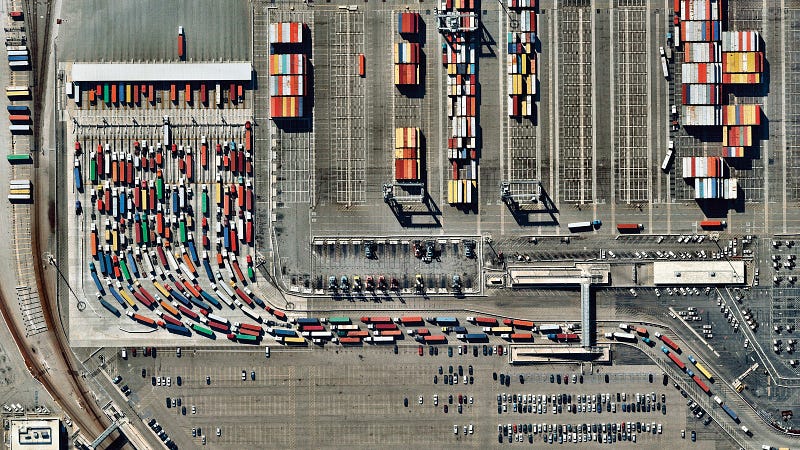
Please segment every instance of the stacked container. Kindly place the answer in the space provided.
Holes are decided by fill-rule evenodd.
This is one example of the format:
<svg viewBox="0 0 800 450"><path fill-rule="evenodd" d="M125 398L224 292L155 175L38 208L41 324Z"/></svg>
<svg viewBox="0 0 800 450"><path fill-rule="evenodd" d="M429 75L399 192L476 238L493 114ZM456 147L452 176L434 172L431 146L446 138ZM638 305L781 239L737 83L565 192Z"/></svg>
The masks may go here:
<svg viewBox="0 0 800 450"><path fill-rule="evenodd" d="M512 9L535 9L537 4L537 0L508 0L507 6Z"/></svg>
<svg viewBox="0 0 800 450"><path fill-rule="evenodd" d="M713 105L719 105L722 101L721 91L722 71L719 42L721 37L721 0L675 0L674 7L676 15L676 23L679 23L679 34L674 37L685 45L684 58L681 68L683 124L693 126L707 126L720 125L718 110Z"/></svg>
<svg viewBox="0 0 800 450"><path fill-rule="evenodd" d="M508 115L512 117L531 117L533 113L533 100L536 94L536 61L532 43L523 43L520 37L521 33L508 33L507 77L508 91Z"/></svg>
<svg viewBox="0 0 800 450"><path fill-rule="evenodd" d="M419 67L421 60L421 52L419 43L402 42L394 44L394 83L397 85L415 85L419 84L420 78L420 71Z"/></svg>
<svg viewBox="0 0 800 450"><path fill-rule="evenodd" d="M716 178L697 178L694 180L695 192L694 199L725 199L727 200L738 198L738 179Z"/></svg>
<svg viewBox="0 0 800 450"><path fill-rule="evenodd" d="M761 75L764 69L764 56L760 45L761 39L759 33L755 31L741 31L739 32L723 32L722 37L722 44L723 82L727 84L757 84L761 82Z"/></svg>
<svg viewBox="0 0 800 450"><path fill-rule="evenodd" d="M415 12L403 12L398 15L398 33L404 35L416 35L419 31L419 27L420 17L419 13Z"/></svg>
<svg viewBox="0 0 800 450"><path fill-rule="evenodd" d="M477 115L479 102L477 98L477 68L479 45L475 30L478 28L478 15L474 9L474 0L441 0L439 6L443 13L453 12L454 7L460 14L460 25L462 29L456 32L443 31L444 42L442 46L442 64L446 67L447 79L448 116L451 120L450 132L447 138L447 155L452 164L451 179L447 185L448 194L447 199L450 205L464 205L474 203L477 199L477 146L478 130Z"/></svg>
<svg viewBox="0 0 800 450"><path fill-rule="evenodd" d="M407 181L415 181L422 178L421 169L420 147L421 143L421 136L419 128L395 128L395 178L398 182Z"/></svg>
<svg viewBox="0 0 800 450"><path fill-rule="evenodd" d="M761 124L761 105L751 104L744 105L727 105L722 107L723 133L723 156L728 157L744 157L746 148L754 145L753 139L754 127Z"/></svg>
<svg viewBox="0 0 800 450"><path fill-rule="evenodd" d="M304 116L304 98L308 94L307 65L307 58L303 51L305 24L297 22L270 23L270 44L269 71L270 113L272 118L295 118Z"/></svg>
<svg viewBox="0 0 800 450"><path fill-rule="evenodd" d="M9 65L12 70L27 69L29 68L29 49L25 46L20 46L6 45L6 49L8 54L8 59Z"/></svg>
<svg viewBox="0 0 800 450"><path fill-rule="evenodd" d="M718 178L726 176L726 167L722 157L687 157L682 159L683 178Z"/></svg>

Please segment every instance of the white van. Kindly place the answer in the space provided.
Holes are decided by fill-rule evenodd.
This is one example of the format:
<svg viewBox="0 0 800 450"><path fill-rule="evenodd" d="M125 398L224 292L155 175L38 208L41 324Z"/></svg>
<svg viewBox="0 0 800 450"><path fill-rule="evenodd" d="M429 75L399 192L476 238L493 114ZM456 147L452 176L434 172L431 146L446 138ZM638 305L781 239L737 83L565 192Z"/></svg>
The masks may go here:
<svg viewBox="0 0 800 450"><path fill-rule="evenodd" d="M270 357L270 348L269 346L265 346L265 357L268 358Z"/></svg>
<svg viewBox="0 0 800 450"><path fill-rule="evenodd" d="M121 351L121 356L123 359L127 359L127 350L123 348Z"/></svg>

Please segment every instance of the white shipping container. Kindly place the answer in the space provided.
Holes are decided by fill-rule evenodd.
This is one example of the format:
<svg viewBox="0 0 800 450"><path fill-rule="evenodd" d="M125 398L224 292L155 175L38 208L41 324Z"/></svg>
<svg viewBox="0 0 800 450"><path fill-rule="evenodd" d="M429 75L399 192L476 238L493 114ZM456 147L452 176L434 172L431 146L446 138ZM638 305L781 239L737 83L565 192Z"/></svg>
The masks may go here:
<svg viewBox="0 0 800 450"><path fill-rule="evenodd" d="M730 31L722 33L722 52L749 52L760 51L760 34L756 31Z"/></svg>
<svg viewBox="0 0 800 450"><path fill-rule="evenodd" d="M689 0L691 1L682 0L680 7L680 18L682 21L687 20L719 20L720 16L720 0Z"/></svg>
<svg viewBox="0 0 800 450"><path fill-rule="evenodd" d="M693 126L722 126L722 116L721 107L717 105L711 106L713 105L684 105L682 108L682 120L684 125Z"/></svg>
<svg viewBox="0 0 800 450"><path fill-rule="evenodd" d="M694 42L684 44L684 63L690 63L721 62L721 45L717 42Z"/></svg>
<svg viewBox="0 0 800 450"><path fill-rule="evenodd" d="M683 84L718 84L722 82L722 67L721 63L685 63L681 65L681 80Z"/></svg>
<svg viewBox="0 0 800 450"><path fill-rule="evenodd" d="M76 106L80 106L81 100L81 95L82 95L79 83L74 83L74 99Z"/></svg>

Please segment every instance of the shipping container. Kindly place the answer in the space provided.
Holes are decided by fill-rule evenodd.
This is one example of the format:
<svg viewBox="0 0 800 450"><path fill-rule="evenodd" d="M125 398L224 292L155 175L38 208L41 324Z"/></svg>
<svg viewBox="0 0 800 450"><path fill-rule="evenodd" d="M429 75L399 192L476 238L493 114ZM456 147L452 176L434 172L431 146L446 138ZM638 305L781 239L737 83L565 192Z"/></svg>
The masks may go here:
<svg viewBox="0 0 800 450"><path fill-rule="evenodd" d="M293 22L283 22L279 23L270 23L269 33L270 43L275 44L298 44L303 42L303 32L305 27L305 23Z"/></svg>
<svg viewBox="0 0 800 450"><path fill-rule="evenodd" d="M620 223L622 224L617 224L617 228L620 233L636 233L640 232L644 228L643 224L629 223Z"/></svg>
<svg viewBox="0 0 800 450"><path fill-rule="evenodd" d="M722 55L722 60L723 74L740 73L760 73L764 71L763 62L763 53L759 52L724 52Z"/></svg>
<svg viewBox="0 0 800 450"><path fill-rule="evenodd" d="M761 125L761 106L757 104L741 104L739 105L728 105L722 106L722 125Z"/></svg>
<svg viewBox="0 0 800 450"><path fill-rule="evenodd" d="M285 118L302 117L304 114L303 103L303 97L289 96L291 97L270 97L270 114L272 118Z"/></svg>
<svg viewBox="0 0 800 450"><path fill-rule="evenodd" d="M685 43L688 42L702 42L719 41L721 38L721 22L718 20L703 20L691 21L685 20L680 22L680 40Z"/></svg>
<svg viewBox="0 0 800 450"><path fill-rule="evenodd" d="M466 334L457 334L457 339L463 340L469 342L484 342L488 341L488 335L484 333L468 333Z"/></svg>
<svg viewBox="0 0 800 450"><path fill-rule="evenodd" d="M403 12L398 15L398 25L397 32L400 34L417 34L419 31L420 14L416 12Z"/></svg>
<svg viewBox="0 0 800 450"><path fill-rule="evenodd" d="M729 31L725 32L722 32L722 41L721 46L723 52L757 52L761 51L761 38L759 32L755 31Z"/></svg>
<svg viewBox="0 0 800 450"><path fill-rule="evenodd" d="M684 105L682 108L681 118L684 125L689 126L716 126L723 125L722 118L722 107L717 105Z"/></svg>
<svg viewBox="0 0 800 450"><path fill-rule="evenodd" d="M683 63L681 66L681 82L684 84L718 84L722 82L722 63Z"/></svg>
<svg viewBox="0 0 800 450"><path fill-rule="evenodd" d="M720 84L682 84L682 104L687 105L718 105L722 103L723 98Z"/></svg>
<svg viewBox="0 0 800 450"><path fill-rule="evenodd" d="M722 62L722 53L720 44L717 42L688 42L684 44L684 57L683 62L688 63L705 63Z"/></svg>
<svg viewBox="0 0 800 450"><path fill-rule="evenodd" d="M722 15L722 0L680 0L679 10L674 11L679 15L681 21L696 20L720 20Z"/></svg>
<svg viewBox="0 0 800 450"><path fill-rule="evenodd" d="M394 85L415 85L419 84L419 64L394 64Z"/></svg>

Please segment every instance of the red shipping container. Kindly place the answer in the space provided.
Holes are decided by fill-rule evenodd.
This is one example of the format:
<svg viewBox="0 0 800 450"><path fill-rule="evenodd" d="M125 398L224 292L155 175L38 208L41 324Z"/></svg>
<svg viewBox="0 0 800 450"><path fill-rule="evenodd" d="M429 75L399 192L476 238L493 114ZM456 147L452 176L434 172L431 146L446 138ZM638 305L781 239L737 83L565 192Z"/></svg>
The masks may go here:
<svg viewBox="0 0 800 450"><path fill-rule="evenodd" d="M133 92L134 100L133 98L134 103L138 104L140 103L139 86L140 85L133 85Z"/></svg>
<svg viewBox="0 0 800 450"><path fill-rule="evenodd" d="M192 99L192 91L191 84L187 83L185 87L185 100L187 103L191 103Z"/></svg>
<svg viewBox="0 0 800 450"><path fill-rule="evenodd" d="M207 95L207 86L205 83L201 83L200 88L200 100L202 104L206 105L208 100Z"/></svg>
<svg viewBox="0 0 800 450"><path fill-rule="evenodd" d="M149 86L148 84L148 100L150 103L154 103L155 102L154 91L154 87L151 83Z"/></svg>
<svg viewBox="0 0 800 450"><path fill-rule="evenodd" d="M232 104L236 102L235 94L236 96L236 85L235 83L231 83L229 87L229 100Z"/></svg>

